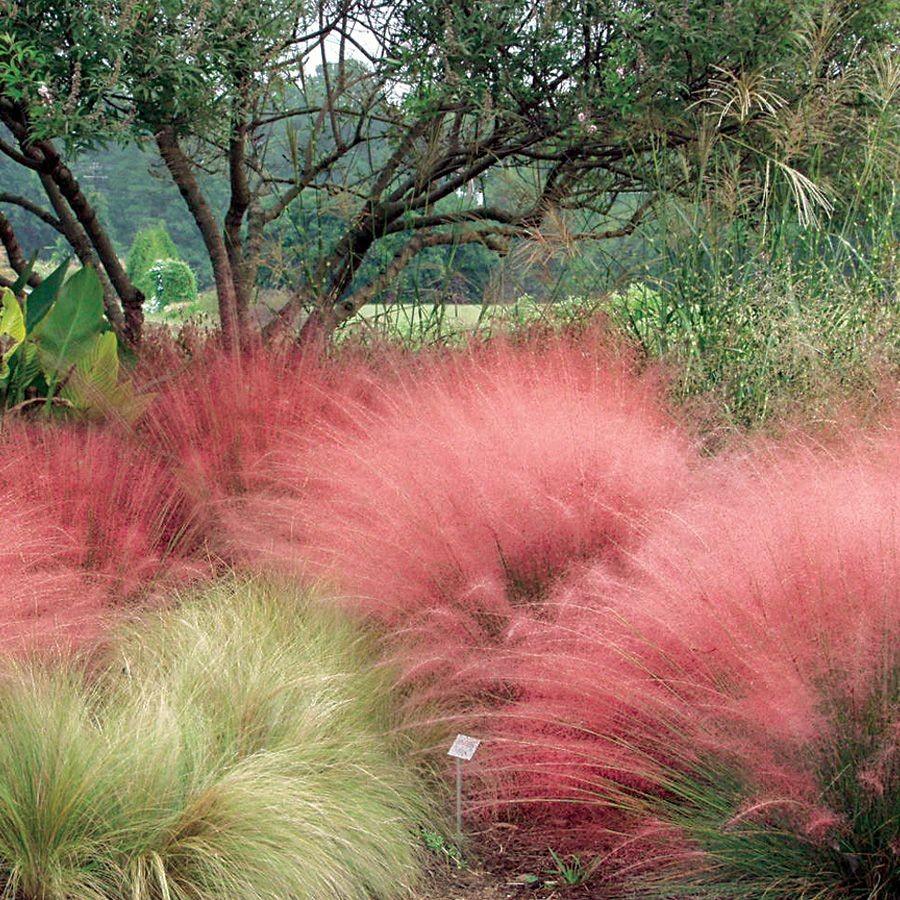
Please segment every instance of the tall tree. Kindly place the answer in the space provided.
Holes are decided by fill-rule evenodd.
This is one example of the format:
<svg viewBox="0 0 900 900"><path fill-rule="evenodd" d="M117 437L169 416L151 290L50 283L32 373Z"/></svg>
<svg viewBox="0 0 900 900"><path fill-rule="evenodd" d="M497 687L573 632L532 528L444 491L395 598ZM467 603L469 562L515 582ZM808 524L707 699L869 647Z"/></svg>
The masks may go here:
<svg viewBox="0 0 900 900"><path fill-rule="evenodd" d="M122 132L122 112L113 102L121 66L123 42L131 24L130 12L112 3L80 3L64 0L58 3L0 0L0 121L7 135L0 135L0 153L38 175L50 208L34 208L32 201L16 192L4 192L4 201L34 212L64 236L82 264L95 266L101 274L107 317L124 340L136 343L141 333L143 296L131 282L93 205L67 162L83 149L100 144Z"/></svg>
<svg viewBox="0 0 900 900"><path fill-rule="evenodd" d="M124 310L127 330L138 327L140 302L55 142L73 153L90 144L123 136L155 145L200 232L213 268L224 338L235 347L248 338L253 294L274 224L298 206L331 222L305 249L272 332L292 333L306 311L305 337L324 338L429 247L476 245L496 255L550 227L572 241L617 238L636 228L661 193L684 189L689 151L702 153L725 137L749 160L762 135L764 159L801 191L809 188L798 168L782 168L776 127L820 90L819 79L797 76L798 24L834 5L823 0L780 0L677 2L670 0L472 0L448 5L440 0L257 0L169 0L146 2L24 0L16 5L0 59L0 117L15 138L0 150L40 174L57 223L81 258L98 260ZM823 73L840 72L879 40L889 1L844 4L817 63ZM215 207L200 174L220 171L230 186L224 215ZM486 175L508 172L515 187L495 197L479 189ZM571 210L590 212L588 228L572 229ZM756 76L767 78L765 90L752 91ZM769 85L779 84L778 103L770 102Z"/></svg>

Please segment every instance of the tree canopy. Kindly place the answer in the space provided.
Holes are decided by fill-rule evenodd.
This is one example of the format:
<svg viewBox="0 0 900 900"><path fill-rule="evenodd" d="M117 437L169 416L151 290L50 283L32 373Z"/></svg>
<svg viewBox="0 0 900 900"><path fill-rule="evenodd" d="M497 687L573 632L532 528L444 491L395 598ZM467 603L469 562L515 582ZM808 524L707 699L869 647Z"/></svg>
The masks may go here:
<svg viewBox="0 0 900 900"><path fill-rule="evenodd" d="M414 259L437 248L471 248L496 256L550 228L572 242L620 239L650 215L659 197L685 191L690 172L727 164L740 182L756 182L761 198L781 180L805 217L830 201L804 172L807 155L828 145L822 110L844 124L866 106L850 77L896 43L896 10L887 2L605 0L473 0L449 5L435 0L317 0L306 5L282 0L204 0L118 3L111 0L4 0L6 15L0 30L0 154L39 180L45 200L3 187L0 203L30 212L63 236L80 260L100 270L109 320L129 340L139 339L143 297L122 265L103 216L73 170L80 155L115 143L151 149L172 180L201 236L217 290L223 333L234 346L250 334L254 290L281 257L280 282L291 294L271 329L290 333L306 311L306 334L325 334L387 288ZM16 239L11 226L0 230L8 244Z"/></svg>

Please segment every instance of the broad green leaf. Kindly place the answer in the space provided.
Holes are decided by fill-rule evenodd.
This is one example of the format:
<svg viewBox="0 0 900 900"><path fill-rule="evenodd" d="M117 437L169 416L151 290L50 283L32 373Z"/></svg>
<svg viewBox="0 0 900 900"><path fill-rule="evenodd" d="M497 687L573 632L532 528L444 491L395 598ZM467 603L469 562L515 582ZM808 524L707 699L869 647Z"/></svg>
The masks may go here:
<svg viewBox="0 0 900 900"><path fill-rule="evenodd" d="M113 332L105 332L97 337L92 345L78 361L59 394L71 402L75 408L89 415L107 416L112 415L131 424L141 417L152 399L150 395L136 394L131 383L126 380L119 381L120 366L118 340Z"/></svg>
<svg viewBox="0 0 900 900"><path fill-rule="evenodd" d="M46 314L55 300L64 281L66 272L70 261L67 259L59 266L34 289L27 296L25 306L25 318L26 330L30 333Z"/></svg>
<svg viewBox="0 0 900 900"><path fill-rule="evenodd" d="M71 276L61 288L57 300L36 329L34 336L45 371L53 378L68 371L90 347L104 326L104 315L101 283L92 268L84 267Z"/></svg>
<svg viewBox="0 0 900 900"><path fill-rule="evenodd" d="M111 391L117 384L119 372L118 343L115 333L108 331L98 336L89 351L82 358L77 365L77 370L80 375L102 389Z"/></svg>
<svg viewBox="0 0 900 900"><path fill-rule="evenodd" d="M32 272L37 259L37 255L35 252L32 256L24 270L19 276L11 288L14 294L18 295L24 292Z"/></svg>
<svg viewBox="0 0 900 900"><path fill-rule="evenodd" d="M41 373L41 369L36 346L32 343L26 340L11 357L9 365L10 369L10 374L8 386L8 400L12 397L12 402L17 403L24 399L25 390L34 383Z"/></svg>
<svg viewBox="0 0 900 900"><path fill-rule="evenodd" d="M18 301L12 291L6 289L0 296L0 379L6 378L9 374L9 360L25 339L26 331L24 318Z"/></svg>
<svg viewBox="0 0 900 900"><path fill-rule="evenodd" d="M128 424L132 424L142 417L153 398L153 395L136 393L132 384L128 380L123 380L100 402L94 402L88 411L95 411L104 416L114 416Z"/></svg>
<svg viewBox="0 0 900 900"><path fill-rule="evenodd" d="M96 336L92 344L78 360L73 371L61 392L61 396L71 401L76 407L85 408L108 401L114 397L118 383L119 368L118 343L114 332L106 332Z"/></svg>

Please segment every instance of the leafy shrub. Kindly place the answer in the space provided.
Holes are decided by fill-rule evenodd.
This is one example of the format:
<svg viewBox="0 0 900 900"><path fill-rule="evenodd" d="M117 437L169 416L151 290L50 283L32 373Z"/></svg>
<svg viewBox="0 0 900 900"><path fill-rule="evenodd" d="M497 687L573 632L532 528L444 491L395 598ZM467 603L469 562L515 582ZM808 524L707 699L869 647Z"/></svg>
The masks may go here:
<svg viewBox="0 0 900 900"><path fill-rule="evenodd" d="M148 280L152 287L152 293L146 294L155 309L163 309L172 304L194 302L198 297L196 278L190 266L182 260L166 258L157 260L148 269Z"/></svg>
<svg viewBox="0 0 900 900"><path fill-rule="evenodd" d="M86 684L72 667L6 669L0 683L0 890L30 900L73 897L151 900L162 897L221 898L385 898L403 895L415 875L418 838L424 808L416 782L405 773L385 732L389 725L383 675L373 672L355 631L302 596L270 588L219 586L213 594L138 627L110 649L110 668Z"/></svg>
<svg viewBox="0 0 900 900"><path fill-rule="evenodd" d="M154 296L155 284L150 270L158 260L180 260L180 254L162 222L140 229L136 234L126 260L126 271L131 280L148 298Z"/></svg>
<svg viewBox="0 0 900 900"><path fill-rule="evenodd" d="M497 740L485 773L483 798L521 809L536 842L602 853L600 871L624 870L637 896L747 897L888 897L900 888L897 836L900 823L900 747L898 733L900 623L897 444L895 438L868 448L861 442L831 456L790 448L714 466L695 498L659 521L623 578L599 562L570 577L555 596L556 617L532 624L507 662L519 690L513 704L487 714Z"/></svg>
<svg viewBox="0 0 900 900"><path fill-rule="evenodd" d="M64 262L33 290L18 296L11 290L0 290L0 410L31 408L48 410L57 402L67 409L89 417L111 413L128 420L138 414L139 406L128 383L119 379L118 342L105 317L101 284L95 272L86 266L65 279L68 262Z"/></svg>
<svg viewBox="0 0 900 900"><path fill-rule="evenodd" d="M417 701L433 696L424 686L431 683L443 703L457 706L482 682L493 683L491 650L511 640L520 617L538 616L555 579L582 557L599 553L618 561L640 528L640 519L675 499L688 471L691 443L660 409L655 378L635 375L627 357L618 356L598 334L548 336L518 343L500 339L455 353L422 356L402 369L378 402L356 409L348 423L324 424L315 440L292 460L284 453L283 483L297 489L265 510L267 526L255 535L256 555L270 553L284 564L333 580L352 603L382 623L403 659L406 676L418 682Z"/></svg>

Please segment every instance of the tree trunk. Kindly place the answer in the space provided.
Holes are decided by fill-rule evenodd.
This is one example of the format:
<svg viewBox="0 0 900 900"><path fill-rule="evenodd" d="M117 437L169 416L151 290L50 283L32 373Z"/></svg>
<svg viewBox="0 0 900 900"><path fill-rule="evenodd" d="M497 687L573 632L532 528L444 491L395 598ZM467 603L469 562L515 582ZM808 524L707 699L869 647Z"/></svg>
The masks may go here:
<svg viewBox="0 0 900 900"><path fill-rule="evenodd" d="M50 203L57 215L61 230L82 265L93 267L99 276L103 290L104 309L114 331L123 342L128 343L128 338L125 326L124 316L115 291L104 268L99 265L87 236L67 205L55 182L49 174L41 172L39 176Z"/></svg>
<svg viewBox="0 0 900 900"><path fill-rule="evenodd" d="M240 233L240 223L235 226L226 224L224 238L230 269L230 274L234 287L237 329L243 346L249 334L249 311L251 303L252 287L255 281L255 270L245 252L245 246Z"/></svg>
<svg viewBox="0 0 900 900"><path fill-rule="evenodd" d="M27 115L21 105L6 101L2 105L2 120L14 136L21 150L24 164L36 171L57 214L61 228L83 265L92 264L103 275L105 308L116 333L127 343L135 345L140 341L143 320L143 295L131 282L94 210L71 171L65 164L50 140L32 141ZM113 292L123 301L120 308Z"/></svg>
<svg viewBox="0 0 900 900"><path fill-rule="evenodd" d="M156 133L156 141L162 158L195 221L205 244L212 266L217 295L221 329L224 343L227 349L239 350L242 343L235 278L225 240L212 211L194 175L191 162L181 149L173 129L166 128Z"/></svg>
<svg viewBox="0 0 900 900"><path fill-rule="evenodd" d="M316 353L322 353L330 341L338 322L338 317L334 314L333 307L316 307L306 319L300 331L299 342L302 347Z"/></svg>
<svg viewBox="0 0 900 900"><path fill-rule="evenodd" d="M243 93L239 92L233 111L228 154L230 193L230 202L225 215L223 234L234 284L238 329L243 339L247 334L252 285L248 263L245 254L242 233L243 223L252 199L247 177L245 153L246 130L241 108ZM244 81L239 77L239 84Z"/></svg>
<svg viewBox="0 0 900 900"><path fill-rule="evenodd" d="M114 289L121 299L124 318L124 337L133 347L140 343L144 317L143 311L144 295L130 280L108 236L99 221L94 210L71 171L63 162L52 145L47 142L39 142L37 146L43 155L48 167L48 172L87 235Z"/></svg>
<svg viewBox="0 0 900 900"><path fill-rule="evenodd" d="M0 214L0 244L5 248L10 267L20 276L26 271L28 264L11 223L1 211ZM28 278L28 284L32 287L38 286L42 280L35 273L31 273Z"/></svg>
<svg viewBox="0 0 900 900"><path fill-rule="evenodd" d="M37 173L59 220L60 228L82 265L93 265L101 276L106 312L118 336L128 344L137 344L140 340L144 316L143 309L144 295L132 284L94 210L71 171L65 164L50 140L32 141L27 114L20 104L5 101L0 106L3 122L14 136L22 152L22 163ZM121 307L116 295L122 300Z"/></svg>

